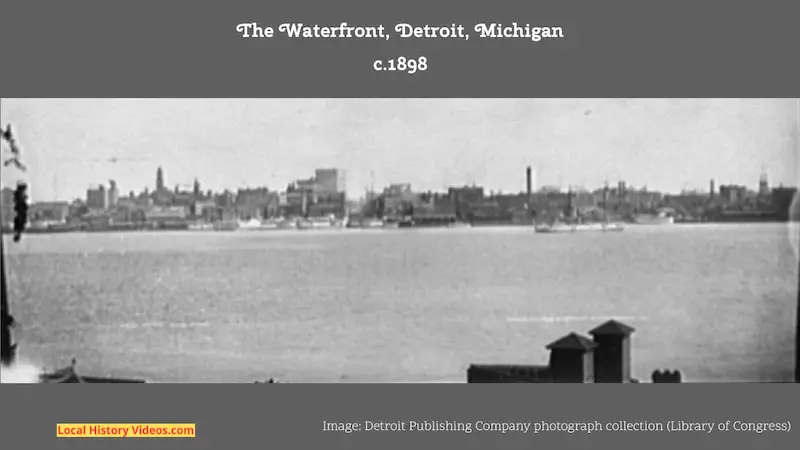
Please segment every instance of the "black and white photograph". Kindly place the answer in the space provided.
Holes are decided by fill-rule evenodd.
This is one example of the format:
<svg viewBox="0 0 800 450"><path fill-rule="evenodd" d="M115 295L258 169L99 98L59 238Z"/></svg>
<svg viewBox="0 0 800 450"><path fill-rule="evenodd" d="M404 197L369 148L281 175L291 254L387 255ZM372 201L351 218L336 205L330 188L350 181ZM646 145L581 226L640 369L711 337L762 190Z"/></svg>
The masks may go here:
<svg viewBox="0 0 800 450"><path fill-rule="evenodd" d="M794 380L798 311L800 100L791 99L47 99L3 98L0 102L2 137L2 383L646 383L789 382Z"/></svg>

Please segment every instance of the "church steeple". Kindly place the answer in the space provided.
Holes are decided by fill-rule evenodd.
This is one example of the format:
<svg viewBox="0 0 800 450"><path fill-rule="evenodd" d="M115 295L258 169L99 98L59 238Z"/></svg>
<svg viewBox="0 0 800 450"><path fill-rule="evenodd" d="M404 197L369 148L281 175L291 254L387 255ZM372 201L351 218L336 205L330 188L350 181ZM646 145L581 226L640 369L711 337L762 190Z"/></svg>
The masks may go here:
<svg viewBox="0 0 800 450"><path fill-rule="evenodd" d="M156 177L156 191L158 192L163 190L164 188L164 178L163 171L161 167L158 167Z"/></svg>
<svg viewBox="0 0 800 450"><path fill-rule="evenodd" d="M759 179L759 188L758 190L760 195L769 195L769 186L768 177L766 169L762 165L762 172Z"/></svg>

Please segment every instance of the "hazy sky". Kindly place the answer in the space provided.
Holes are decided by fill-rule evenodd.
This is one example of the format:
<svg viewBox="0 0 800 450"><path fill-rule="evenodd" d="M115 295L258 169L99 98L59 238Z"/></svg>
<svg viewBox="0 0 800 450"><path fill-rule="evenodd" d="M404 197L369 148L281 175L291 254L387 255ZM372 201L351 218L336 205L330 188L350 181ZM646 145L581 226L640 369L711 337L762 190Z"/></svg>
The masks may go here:
<svg viewBox="0 0 800 450"><path fill-rule="evenodd" d="M524 190L524 165L532 165L538 173L536 185L577 184L593 187L623 179L633 186L672 191L688 188L707 188L709 179L755 186L762 169L766 169L772 183L795 184L798 149L797 100L693 99L680 100L616 99L524 99L502 100L458 99L262 99L250 100L176 99L3 99L0 104L0 124L12 123L29 167L27 175L34 200L84 198L86 187L115 179L123 192L154 186L157 166L163 166L167 186L190 185L196 176L205 190L265 185L280 190L293 179L311 176L317 167L345 168L347 192L359 196L371 182L370 171L374 171L376 189L392 182L410 182L417 189L440 190L448 185L474 183L505 192ZM19 178L18 173L3 169L3 185L11 185Z"/></svg>

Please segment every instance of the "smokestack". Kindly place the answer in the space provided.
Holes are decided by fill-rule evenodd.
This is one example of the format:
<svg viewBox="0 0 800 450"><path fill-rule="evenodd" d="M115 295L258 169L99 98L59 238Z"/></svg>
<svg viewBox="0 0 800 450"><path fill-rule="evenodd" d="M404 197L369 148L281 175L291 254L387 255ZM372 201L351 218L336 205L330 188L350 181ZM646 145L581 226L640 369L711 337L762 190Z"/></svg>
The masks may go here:
<svg viewBox="0 0 800 450"><path fill-rule="evenodd" d="M529 201L532 193L532 170L531 166L527 166L526 171L526 193L528 197Z"/></svg>
<svg viewBox="0 0 800 450"><path fill-rule="evenodd" d="M715 183L713 179L711 179L710 182L710 197L714 197L715 195Z"/></svg>
<svg viewBox="0 0 800 450"><path fill-rule="evenodd" d="M572 186L570 184L568 187L567 204L568 217L572 217L573 215L573 204L572 200L573 196Z"/></svg>

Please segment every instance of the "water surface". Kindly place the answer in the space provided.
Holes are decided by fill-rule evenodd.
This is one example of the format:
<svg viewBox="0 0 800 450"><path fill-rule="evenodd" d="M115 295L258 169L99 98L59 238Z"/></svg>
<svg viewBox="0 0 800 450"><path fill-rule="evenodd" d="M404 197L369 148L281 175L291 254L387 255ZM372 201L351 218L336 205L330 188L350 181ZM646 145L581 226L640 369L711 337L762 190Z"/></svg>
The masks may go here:
<svg viewBox="0 0 800 450"><path fill-rule="evenodd" d="M777 224L632 227L622 233L542 235L525 228L442 230L285 231L221 233L207 232L27 235L19 245L7 242L12 310L23 327L16 332L25 356L55 368L76 356L83 372L143 377L162 382L249 382L270 377L299 382L463 381L468 363L546 363L545 345L571 331L586 332L608 318L617 317L637 329L633 339L634 375L645 380L654 369L677 368L690 380L789 380L793 375L797 262L788 244L785 225Z"/></svg>

